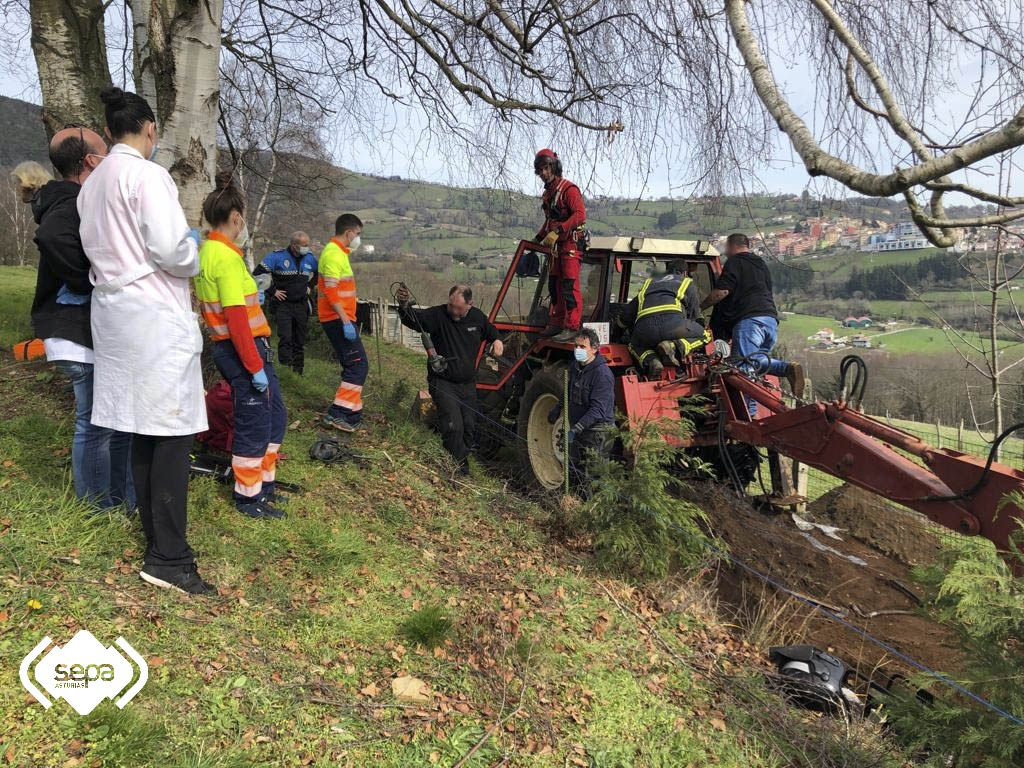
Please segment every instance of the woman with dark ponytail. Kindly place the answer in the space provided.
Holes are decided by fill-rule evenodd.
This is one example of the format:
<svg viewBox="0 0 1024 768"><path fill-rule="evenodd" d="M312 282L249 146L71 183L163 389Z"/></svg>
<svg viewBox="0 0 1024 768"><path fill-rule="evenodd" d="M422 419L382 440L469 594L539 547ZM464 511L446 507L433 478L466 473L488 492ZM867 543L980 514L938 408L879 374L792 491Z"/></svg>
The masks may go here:
<svg viewBox="0 0 1024 768"><path fill-rule="evenodd" d="M177 189L167 170L151 161L157 152L157 131L154 112L142 96L109 87L99 94L105 106L107 133L114 143L103 163L87 177L78 199L81 238L94 284L91 318L95 357L92 424L133 434L132 465L140 517L148 544L140 577L150 584L194 594L215 593L215 587L201 579L186 537L189 455L194 435L207 429L200 363L202 336L191 304L189 279L198 273L199 230L190 229L178 200Z"/></svg>
<svg viewBox="0 0 1024 768"><path fill-rule="evenodd" d="M214 346L213 357L219 371L231 385L234 410L234 432L232 446L232 466L235 483L234 498L237 508L245 515L255 518L281 518L286 516L272 504L276 501L276 458L287 427L286 413L270 350L270 329L259 303L258 288L244 261L241 248L248 239L244 197L232 181L231 172L218 174L216 188L204 201L203 214L212 229L200 250L200 273L195 279L196 294Z"/></svg>

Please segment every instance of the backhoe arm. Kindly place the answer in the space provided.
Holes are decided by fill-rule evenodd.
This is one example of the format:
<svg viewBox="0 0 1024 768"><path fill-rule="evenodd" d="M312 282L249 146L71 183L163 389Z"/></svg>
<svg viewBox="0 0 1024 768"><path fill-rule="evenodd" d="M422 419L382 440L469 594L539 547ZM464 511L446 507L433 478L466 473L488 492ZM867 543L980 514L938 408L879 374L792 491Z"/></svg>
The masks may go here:
<svg viewBox="0 0 1024 768"><path fill-rule="evenodd" d="M738 372L726 372L721 375L721 405L726 411L726 432L736 440L773 450L919 512L936 523L966 535L984 535L1002 551L1010 550L1010 536L1017 531L1024 514L1018 506L1006 500L1009 493L1024 490L1024 473L993 461L986 471L986 460L952 450L933 448L917 438L849 408L842 403L814 403L790 409L773 392ZM749 395L772 413L768 417L746 420L741 395ZM895 447L918 458L924 466L896 451Z"/></svg>

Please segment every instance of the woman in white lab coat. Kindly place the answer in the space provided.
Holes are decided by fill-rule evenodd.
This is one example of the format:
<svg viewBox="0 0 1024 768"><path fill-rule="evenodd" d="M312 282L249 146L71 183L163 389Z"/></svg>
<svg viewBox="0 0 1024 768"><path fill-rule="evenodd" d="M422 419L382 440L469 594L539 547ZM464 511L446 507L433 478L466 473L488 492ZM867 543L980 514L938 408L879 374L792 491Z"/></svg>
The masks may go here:
<svg viewBox="0 0 1024 768"><path fill-rule="evenodd" d="M90 264L94 286L91 319L95 356L92 424L133 434L132 468L141 520L148 544L140 577L149 583L194 594L214 593L216 588L200 579L186 536L189 454L194 434L207 429L200 363L202 337L190 298L190 278L198 273L198 231L190 229L179 203L176 186L166 170L152 161L158 145L154 112L143 98L115 87L102 90L108 136L115 142L105 160L87 179L78 198L82 244Z"/></svg>

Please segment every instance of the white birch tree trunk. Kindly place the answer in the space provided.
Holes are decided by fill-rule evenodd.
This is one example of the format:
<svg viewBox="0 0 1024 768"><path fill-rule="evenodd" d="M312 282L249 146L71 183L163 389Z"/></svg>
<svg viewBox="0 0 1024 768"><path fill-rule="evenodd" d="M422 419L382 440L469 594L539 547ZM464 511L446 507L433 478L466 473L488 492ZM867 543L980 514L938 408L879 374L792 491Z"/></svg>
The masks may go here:
<svg viewBox="0 0 1024 768"><path fill-rule="evenodd" d="M87 126L102 134L104 114L98 92L111 84L103 22L105 3L100 0L80 0L74 3L63 0L32 0L29 9L31 24L31 43L38 70L42 97L42 117L48 138L65 125L75 123Z"/></svg>
<svg viewBox="0 0 1024 768"><path fill-rule="evenodd" d="M157 118L160 148L156 160L168 168L178 187L180 201L190 224L200 226L202 201L213 186L217 163L216 132L219 109L219 57L223 0L138 0L133 5L136 86L153 108Z"/></svg>

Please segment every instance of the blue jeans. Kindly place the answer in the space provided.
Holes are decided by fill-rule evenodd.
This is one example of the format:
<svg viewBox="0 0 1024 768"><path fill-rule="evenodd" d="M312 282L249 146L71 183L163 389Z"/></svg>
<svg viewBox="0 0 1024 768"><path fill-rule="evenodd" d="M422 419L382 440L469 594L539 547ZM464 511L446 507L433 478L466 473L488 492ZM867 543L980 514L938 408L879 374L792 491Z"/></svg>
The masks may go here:
<svg viewBox="0 0 1024 768"><path fill-rule="evenodd" d="M101 508L110 508L124 504L131 509L135 509L136 503L131 471L131 434L92 425L90 420L93 397L93 364L59 360L54 362L57 368L72 381L75 398L75 425L72 448L72 464L76 495L82 499L88 499Z"/></svg>
<svg viewBox="0 0 1024 768"><path fill-rule="evenodd" d="M778 320L770 316L754 316L740 319L732 328L732 356L743 358L738 367L752 375L770 375L781 376L785 374L788 366L786 361L771 358L769 354L776 345L778 329ZM751 418L755 418L757 407L755 400L747 397L747 405Z"/></svg>

